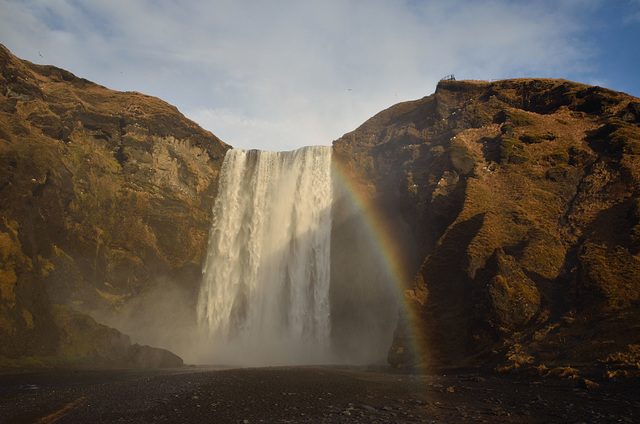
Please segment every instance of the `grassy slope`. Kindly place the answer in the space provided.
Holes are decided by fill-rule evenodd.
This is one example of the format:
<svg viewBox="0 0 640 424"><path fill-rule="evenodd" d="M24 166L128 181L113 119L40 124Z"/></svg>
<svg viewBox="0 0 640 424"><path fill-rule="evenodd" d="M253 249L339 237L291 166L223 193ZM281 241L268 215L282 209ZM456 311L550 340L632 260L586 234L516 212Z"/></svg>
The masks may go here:
<svg viewBox="0 0 640 424"><path fill-rule="evenodd" d="M399 213L418 236L409 253L424 259L407 294L426 354L422 359L435 365L485 364L506 359L498 368L506 370L543 363L596 362L618 352L634 352L639 344L638 296L640 292L640 259L638 255L640 152L640 102L629 95L561 80L522 79L493 82L441 81L435 95L391 107L334 143L337 158L366 192L373 193L392 221ZM389 355L392 363L411 360L393 352L408 352L400 330Z"/></svg>
<svg viewBox="0 0 640 424"><path fill-rule="evenodd" d="M34 354L55 356L62 336L53 321L50 303L66 303L85 310L117 310L129 300L142 295L163 278L175 281L187 291L193 291L205 249L219 169L228 146L180 114L177 109L158 99L138 93L113 91L54 67L36 65L17 59L0 45L0 354L11 357Z"/></svg>

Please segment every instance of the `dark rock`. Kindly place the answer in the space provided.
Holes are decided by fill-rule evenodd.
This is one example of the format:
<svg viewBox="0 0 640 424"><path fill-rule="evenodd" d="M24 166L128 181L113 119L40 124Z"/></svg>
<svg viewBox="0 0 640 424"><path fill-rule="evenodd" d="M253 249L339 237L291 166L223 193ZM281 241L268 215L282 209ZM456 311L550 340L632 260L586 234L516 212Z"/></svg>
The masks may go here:
<svg viewBox="0 0 640 424"><path fill-rule="evenodd" d="M629 122L640 123L640 102L631 101L623 111L622 110L621 116L622 120Z"/></svg>
<svg viewBox="0 0 640 424"><path fill-rule="evenodd" d="M183 365L183 360L176 355L165 349L154 348L146 345L142 346L135 344L128 349L128 364L137 368L158 368L179 367Z"/></svg>
<svg viewBox="0 0 640 424"><path fill-rule="evenodd" d="M400 321L394 332L393 342L388 351L387 357L387 361L393 368L411 368L416 366L420 361L419 354L415 350L415 343L412 337L410 325L402 316Z"/></svg>
<svg viewBox="0 0 640 424"><path fill-rule="evenodd" d="M449 153L451 162L458 174L465 176L471 174L474 168L475 162L476 164L475 158L471 150L462 142L456 141L457 142L452 142Z"/></svg>
<svg viewBox="0 0 640 424"><path fill-rule="evenodd" d="M498 249L488 261L486 267L477 273L475 280L487 287L489 297L487 301L488 310L482 311L488 322L493 326L503 331L513 331L526 325L539 310L540 304L540 295L534 282L526 275L513 256L506 255L502 249Z"/></svg>
<svg viewBox="0 0 640 424"><path fill-rule="evenodd" d="M60 305L53 305L54 321L61 333L60 342L57 352L60 359L81 365L118 367L153 368L179 367L183 365L182 359L176 355L164 349L155 348L145 345L131 344L130 337L121 333L117 330L98 323L88 315L75 312L71 308Z"/></svg>

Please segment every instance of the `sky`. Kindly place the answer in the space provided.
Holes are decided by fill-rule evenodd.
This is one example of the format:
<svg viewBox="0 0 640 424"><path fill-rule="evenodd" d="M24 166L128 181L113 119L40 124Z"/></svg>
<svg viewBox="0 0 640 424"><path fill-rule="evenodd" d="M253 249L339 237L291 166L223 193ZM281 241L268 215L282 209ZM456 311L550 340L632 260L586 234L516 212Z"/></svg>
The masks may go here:
<svg viewBox="0 0 640 424"><path fill-rule="evenodd" d="M380 111L402 101L415 100L433 93L439 80L452 73L458 79L490 80L523 77L560 78L610 88L640 97L640 0L285 0L0 0L0 42L17 56L35 63L54 65L109 88L122 91L136 91L161 98L235 148L283 151L310 145L328 145Z"/></svg>

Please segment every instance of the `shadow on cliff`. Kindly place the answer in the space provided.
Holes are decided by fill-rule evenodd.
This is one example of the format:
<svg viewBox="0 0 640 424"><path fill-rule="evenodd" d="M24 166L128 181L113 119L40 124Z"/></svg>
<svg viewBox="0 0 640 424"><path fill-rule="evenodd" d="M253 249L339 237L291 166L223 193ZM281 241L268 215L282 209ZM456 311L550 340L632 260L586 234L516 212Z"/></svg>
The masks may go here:
<svg viewBox="0 0 640 424"><path fill-rule="evenodd" d="M423 340L419 341L429 360L439 364L453 364L466 355L473 346L469 346L469 334L473 316L473 297L473 280L469 275L469 259L467 255L467 248L482 226L485 214L478 214L468 219L454 224L446 233L436 249L426 260L416 279L420 284L415 285L424 292L424 306L415 305L418 309L417 313L422 316L421 321Z"/></svg>

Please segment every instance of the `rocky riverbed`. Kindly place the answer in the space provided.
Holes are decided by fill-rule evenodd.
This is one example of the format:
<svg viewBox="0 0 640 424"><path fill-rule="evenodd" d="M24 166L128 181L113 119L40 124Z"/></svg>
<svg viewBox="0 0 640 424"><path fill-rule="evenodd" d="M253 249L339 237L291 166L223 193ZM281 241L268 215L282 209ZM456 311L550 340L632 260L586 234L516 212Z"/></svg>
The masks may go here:
<svg viewBox="0 0 640 424"><path fill-rule="evenodd" d="M640 421L640 387L633 383L602 381L587 387L583 380L523 379L458 372L445 375L424 375L370 368L298 367L235 369L185 368L157 371L114 370L104 371L56 371L0 375L0 421L8 423L135 423L166 422L197 423L434 423L631 423Z"/></svg>

